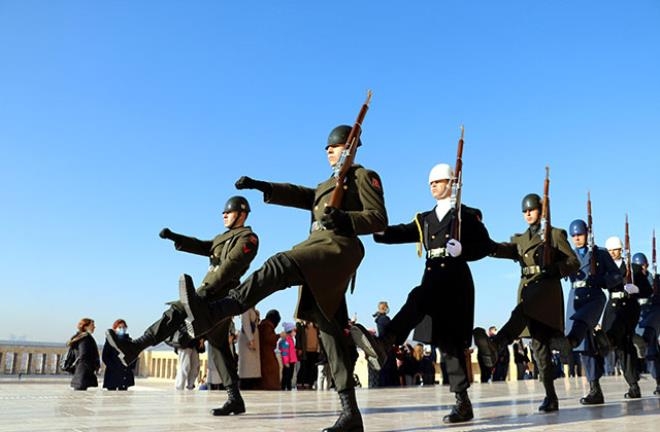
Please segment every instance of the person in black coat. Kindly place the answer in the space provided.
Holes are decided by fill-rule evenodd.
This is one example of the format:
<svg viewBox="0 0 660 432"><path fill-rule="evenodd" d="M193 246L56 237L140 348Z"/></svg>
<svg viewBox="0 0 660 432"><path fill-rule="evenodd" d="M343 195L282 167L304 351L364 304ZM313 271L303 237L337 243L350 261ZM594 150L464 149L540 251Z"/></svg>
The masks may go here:
<svg viewBox="0 0 660 432"><path fill-rule="evenodd" d="M426 259L421 284L410 292L406 302L385 328L385 332L375 339L360 325L353 326L351 332L356 344L362 348L367 355L378 358L382 367L388 349L394 344L399 345L404 342L411 330L415 329L414 339L438 346L445 360L449 378L450 390L456 394L456 404L450 413L442 419L447 423L465 422L473 418L472 406L467 393L469 384L465 351L471 346L474 314L474 283L467 262L478 260L488 255L492 249L492 242L485 227L481 221L481 211L461 205L460 212L460 238L453 238L452 227L459 214L452 204L451 194L454 177L451 167L446 164L438 164L432 168L429 177L430 192L437 202L432 210L417 214L412 222L387 227L384 233L374 235L374 240L380 243L395 244L419 242L418 251L421 257L422 245L426 251Z"/></svg>
<svg viewBox="0 0 660 432"><path fill-rule="evenodd" d="M634 399L641 398L641 392L638 382L641 377L637 363L637 353L633 343L633 338L640 315L640 305L637 299L650 297L652 293L652 287L642 270L641 266L631 263L630 270L632 274L628 276L628 266L622 255L623 245L619 237L609 237L606 242L606 246L615 263L619 268L626 281L625 285L621 283L610 290L610 294L603 317L603 329L606 333L621 362L623 374L629 388L623 397Z"/></svg>
<svg viewBox="0 0 660 432"><path fill-rule="evenodd" d="M127 366L123 364L119 358L119 352L106 340L102 353L102 360L105 365L105 369L103 383L103 388L110 390L125 390L134 385L134 370L137 361L134 361ZM118 319L113 324L112 328L116 334L121 339L131 339L126 331L127 325L124 319Z"/></svg>
<svg viewBox="0 0 660 432"><path fill-rule="evenodd" d="M74 374L71 383L71 387L75 390L85 390L89 387L98 387L98 382L96 373L100 367L100 360L98 347L92 335L95 329L95 325L94 321L88 318L84 318L79 321L77 328L78 332L67 342L67 346L71 346L75 348L77 352L77 360Z"/></svg>

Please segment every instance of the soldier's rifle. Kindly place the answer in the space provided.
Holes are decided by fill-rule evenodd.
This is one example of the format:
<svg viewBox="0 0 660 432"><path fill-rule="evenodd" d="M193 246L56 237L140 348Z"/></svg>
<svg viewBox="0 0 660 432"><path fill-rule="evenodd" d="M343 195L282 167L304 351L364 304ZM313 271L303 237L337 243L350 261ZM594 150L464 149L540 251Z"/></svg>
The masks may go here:
<svg viewBox="0 0 660 432"><path fill-rule="evenodd" d="M454 173L454 178L452 184L451 194L450 198L451 208L455 209L455 217L452 223L451 232L451 237L459 241L460 241L461 231L461 206L462 184L462 157L464 141L464 127L461 125L461 134L458 142L456 163Z"/></svg>
<svg viewBox="0 0 660 432"><path fill-rule="evenodd" d="M655 229L653 229L652 244L652 265L653 287L653 294L658 296L658 288L657 265L656 246L656 242Z"/></svg>
<svg viewBox="0 0 660 432"><path fill-rule="evenodd" d="M587 215L588 237L588 246L591 252L590 269L590 275L595 276L597 271L596 250L593 228L592 212L592 208L590 196L590 192L588 192L587 207Z"/></svg>
<svg viewBox="0 0 660 432"><path fill-rule="evenodd" d="M548 267L552 262L552 245L550 209L549 190L550 179L549 176L549 167L546 165L546 173L544 183L544 189L542 203L542 208L540 226L540 235L544 245L543 252L542 263L543 267Z"/></svg>
<svg viewBox="0 0 660 432"><path fill-rule="evenodd" d="M625 229L624 246L624 250L626 265L626 274L625 279L627 284L634 284L634 279L632 269L632 263L630 242L629 229L628 215L626 213L625 218Z"/></svg>
<svg viewBox="0 0 660 432"><path fill-rule="evenodd" d="M345 147L338 161L333 168L336 184L328 203L328 207L341 208L341 205L344 193L344 188L347 174L354 162L360 137L362 130L361 126L368 109L372 94L371 90L368 89L366 101L362 106L355 122L347 138Z"/></svg>

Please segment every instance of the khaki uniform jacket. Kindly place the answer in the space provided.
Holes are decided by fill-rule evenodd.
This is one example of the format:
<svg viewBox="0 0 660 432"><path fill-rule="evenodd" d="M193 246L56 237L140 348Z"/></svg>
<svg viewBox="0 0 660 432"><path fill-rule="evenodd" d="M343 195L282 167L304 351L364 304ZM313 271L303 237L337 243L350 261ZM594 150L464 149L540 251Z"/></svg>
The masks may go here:
<svg viewBox="0 0 660 432"><path fill-rule="evenodd" d="M523 233L512 236L510 243L497 243L493 256L500 258L508 258L518 261L521 267L521 277L518 292L518 303L522 303L525 315L548 326L561 332L564 332L564 301L560 277L566 277L579 269L579 261L572 248L567 241L567 233L564 229L552 228L551 235L551 242L553 249L553 262L551 266L554 270L551 275L539 273L527 275L522 274L522 269L529 266L536 266L542 264L543 244L539 233L533 234L529 229ZM527 330L521 336L528 337Z"/></svg>
<svg viewBox="0 0 660 432"><path fill-rule="evenodd" d="M239 227L241 228L230 229L216 236L212 241L202 240L192 237L182 236L174 242L177 250L209 257L210 263L209 270L198 289L198 294L203 297L209 296L209 301L227 296L229 290L239 285L240 279L247 271L258 250L258 236L248 227Z"/></svg>
<svg viewBox="0 0 660 432"><path fill-rule="evenodd" d="M387 215L385 207L382 185L378 174L359 165L355 165L348 171L341 209L348 212L355 234L351 236L340 235L331 230L318 229L318 222L322 217L336 183L334 176L319 184L315 189L291 184L271 183L272 191L264 196L264 202L308 210L312 213L312 230L308 238L284 253L297 265L304 277L305 283L324 315L329 319L335 314L344 299L344 293L351 278L355 273L364 255L364 246L357 236L382 231L387 227ZM305 287L301 287L298 302L296 316L301 319L311 319L305 314L306 306L301 300Z"/></svg>

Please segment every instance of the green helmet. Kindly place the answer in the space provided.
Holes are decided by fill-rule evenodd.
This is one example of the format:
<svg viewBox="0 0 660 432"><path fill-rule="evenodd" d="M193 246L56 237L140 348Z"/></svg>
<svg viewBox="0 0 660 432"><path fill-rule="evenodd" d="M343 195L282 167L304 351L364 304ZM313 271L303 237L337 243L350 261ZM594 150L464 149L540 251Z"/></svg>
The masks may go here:
<svg viewBox="0 0 660 432"><path fill-rule="evenodd" d="M242 196L231 196L227 201L224 208L223 212L228 213L228 212L237 211L239 212L243 211L249 214L250 210L250 207L247 199Z"/></svg>
<svg viewBox="0 0 660 432"><path fill-rule="evenodd" d="M331 146L336 145L341 145L345 144L352 129L352 127L347 125L341 125L334 128L329 135L326 147L326 149ZM358 146L362 145L361 144L361 140L358 140Z"/></svg>
<svg viewBox="0 0 660 432"><path fill-rule="evenodd" d="M537 209L542 209L541 198L539 195L534 193L530 193L525 196L522 201L522 211L524 212L528 210Z"/></svg>

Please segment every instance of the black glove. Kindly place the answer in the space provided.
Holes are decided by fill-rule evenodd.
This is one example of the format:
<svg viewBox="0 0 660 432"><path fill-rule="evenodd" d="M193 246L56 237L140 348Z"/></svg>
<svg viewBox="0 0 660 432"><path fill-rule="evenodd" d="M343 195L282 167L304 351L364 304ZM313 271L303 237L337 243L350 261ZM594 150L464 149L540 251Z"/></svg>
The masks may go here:
<svg viewBox="0 0 660 432"><path fill-rule="evenodd" d="M267 182L255 180L247 176L241 176L235 183L236 189L255 189L267 194L272 191L271 185Z"/></svg>
<svg viewBox="0 0 660 432"><path fill-rule="evenodd" d="M350 217L344 210L331 207L325 207L325 214L321 217L320 222L326 229L331 230L338 234L347 235L354 235L354 231Z"/></svg>
<svg viewBox="0 0 660 432"><path fill-rule="evenodd" d="M167 239L171 239L172 233L172 231L168 228L164 228L160 231L159 236L160 238Z"/></svg>

